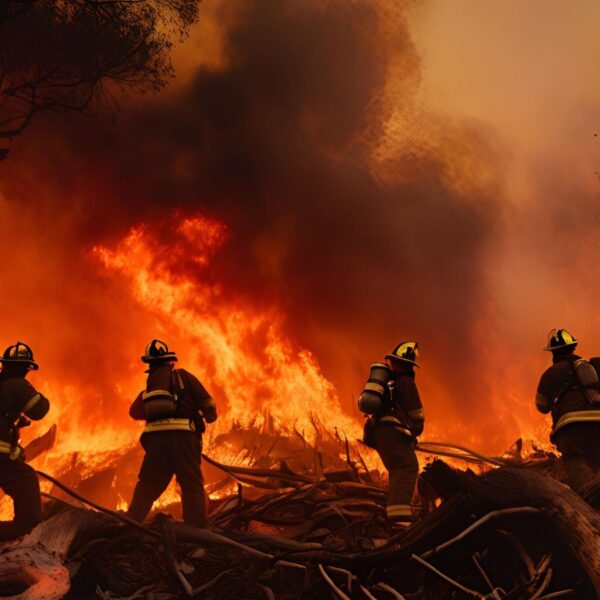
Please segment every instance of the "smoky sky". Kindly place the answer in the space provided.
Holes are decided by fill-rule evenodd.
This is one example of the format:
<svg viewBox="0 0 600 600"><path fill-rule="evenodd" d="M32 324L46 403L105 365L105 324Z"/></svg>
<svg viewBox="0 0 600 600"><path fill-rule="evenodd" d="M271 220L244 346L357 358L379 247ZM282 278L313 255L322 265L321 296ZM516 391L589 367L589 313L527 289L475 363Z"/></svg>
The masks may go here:
<svg viewBox="0 0 600 600"><path fill-rule="evenodd" d="M75 238L81 249L120 237L132 224L166 219L176 209L185 215L201 210L226 222L232 235L216 259L214 270L231 288L260 302L278 302L287 315L286 328L301 345L311 349L349 407L351 394L358 394L369 363L382 358L399 340L416 338L421 344L424 366L418 376L425 390L432 379L454 408L469 406L473 416L485 414L478 402L483 387L475 375L481 342L476 329L489 307L486 266L488 247L502 226L501 184L494 179L476 189L452 184L447 175L448 148L401 146L393 157L404 175L382 178L375 175L371 158L390 115L386 94L391 51L402 56L401 69L395 71L394 106L411 110L419 89L420 62L406 23L396 22L393 45L384 37L384 16L376 3L339 1L323 2L235 1L223 9L225 62L221 68L199 68L187 84L161 95L126 102L115 123L75 121L37 125L14 151L3 189L16 202L34 202L31 182L16 181L26 163L32 176L53 192L56 212L77 211ZM475 124L454 124L451 135L483 145L484 161L498 159ZM415 127L429 128L427 115Z"/></svg>

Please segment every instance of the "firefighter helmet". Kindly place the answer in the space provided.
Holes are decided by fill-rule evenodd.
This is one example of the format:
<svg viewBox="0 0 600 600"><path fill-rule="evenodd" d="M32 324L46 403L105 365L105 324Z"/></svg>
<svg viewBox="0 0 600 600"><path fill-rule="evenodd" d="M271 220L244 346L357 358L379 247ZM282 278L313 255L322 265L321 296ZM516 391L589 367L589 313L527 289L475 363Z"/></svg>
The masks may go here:
<svg viewBox="0 0 600 600"><path fill-rule="evenodd" d="M554 351L567 348L575 348L579 340L575 339L566 329L552 329L548 335L548 343L544 350L547 351Z"/></svg>
<svg viewBox="0 0 600 600"><path fill-rule="evenodd" d="M6 364L25 365L33 370L37 370L39 366L34 360L33 352L27 344L18 341L17 343L8 347L4 352L2 358L0 358L0 363Z"/></svg>
<svg viewBox="0 0 600 600"><path fill-rule="evenodd" d="M419 366L416 362L418 355L418 342L404 341L397 345L390 354L387 354L385 358L404 362L418 367Z"/></svg>
<svg viewBox="0 0 600 600"><path fill-rule="evenodd" d="M170 351L167 345L159 339L154 339L146 346L145 353L141 358L142 362L149 363L167 361L177 361L177 357L174 351Z"/></svg>

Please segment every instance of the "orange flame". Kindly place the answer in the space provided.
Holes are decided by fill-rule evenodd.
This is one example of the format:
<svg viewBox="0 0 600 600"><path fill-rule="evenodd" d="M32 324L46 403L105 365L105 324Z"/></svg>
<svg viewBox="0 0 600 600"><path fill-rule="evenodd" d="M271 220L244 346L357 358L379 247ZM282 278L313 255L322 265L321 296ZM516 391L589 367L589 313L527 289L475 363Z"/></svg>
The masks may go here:
<svg viewBox="0 0 600 600"><path fill-rule="evenodd" d="M114 246L95 246L92 258L103 267L104 275L128 298L133 298L144 315L150 315L153 330L147 332L147 338L160 337L176 350L184 367L195 373L206 385L217 401L220 417L204 439L208 452L219 461L230 464L243 463L247 458L229 443L217 437L236 428L268 431L291 436L298 432L311 443L318 442L317 422L330 432L337 431L351 440L361 437L361 423L343 411L335 387L323 374L315 358L309 350L297 346L285 332L285 317L275 305L256 307L252 300L223 285L215 264L230 235L225 224L203 215L180 219L175 214L174 221L157 228L142 224L133 228ZM80 476L86 477L98 472L118 453L124 453L136 444L141 425L128 419L125 409L114 425L89 432L76 424L82 406L70 399L82 396L82 391L45 382L43 389L51 398L57 398L60 437L54 449L36 461L35 466L57 474L66 469L76 453ZM135 389L143 384L140 376L135 379L120 382L117 389L126 402L132 398ZM161 498L159 507L178 502L178 489L174 481ZM369 469L382 467L375 452L364 451ZM5 497L0 504L0 517L9 519L12 508ZM117 507L126 509L128 497L116 489ZM216 498L230 491L231 486L225 486L211 494Z"/></svg>
<svg viewBox="0 0 600 600"><path fill-rule="evenodd" d="M218 420L217 432L228 431L234 421L246 426L252 423L264 424L267 416L273 419L275 427L282 432L292 432L295 426L311 437L313 414L328 426L346 432L348 437L360 435L359 424L343 412L335 389L322 373L313 355L306 349L297 348L284 332L284 317L276 308L257 310L243 300L230 296L212 276L210 269L211 259L227 239L227 230L221 223L203 216L185 219L176 226L173 236L175 243L161 244L146 226L135 227L115 248L95 247L94 253L110 273L123 277L128 289L141 305L155 316L157 329L168 341L177 340L179 353L186 358L186 365L200 377L215 394L225 418ZM190 271L182 269L182 265L190 266Z"/></svg>

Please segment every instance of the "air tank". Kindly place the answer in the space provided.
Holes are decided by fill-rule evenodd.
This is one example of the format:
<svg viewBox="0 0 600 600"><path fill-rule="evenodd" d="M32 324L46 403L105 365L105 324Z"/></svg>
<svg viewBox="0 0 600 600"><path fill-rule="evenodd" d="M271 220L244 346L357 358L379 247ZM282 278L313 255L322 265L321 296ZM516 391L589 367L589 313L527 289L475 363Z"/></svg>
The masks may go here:
<svg viewBox="0 0 600 600"><path fill-rule="evenodd" d="M373 363L370 368L368 380L363 391L358 400L358 407L361 412L370 415L376 414L381 408L384 395L387 384L390 378L390 369L385 363Z"/></svg>
<svg viewBox="0 0 600 600"><path fill-rule="evenodd" d="M593 366L589 361L582 359L575 361L574 366L576 377L583 389L588 401L593 404L600 404L600 384L598 374Z"/></svg>

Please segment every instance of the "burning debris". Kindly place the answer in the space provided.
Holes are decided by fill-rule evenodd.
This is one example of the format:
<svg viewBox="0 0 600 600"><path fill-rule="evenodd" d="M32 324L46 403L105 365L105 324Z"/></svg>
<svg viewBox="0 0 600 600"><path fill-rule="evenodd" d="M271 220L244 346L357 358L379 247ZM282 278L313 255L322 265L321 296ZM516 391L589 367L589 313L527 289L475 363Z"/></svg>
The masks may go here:
<svg viewBox="0 0 600 600"><path fill-rule="evenodd" d="M489 599L594 598L600 588L597 560L600 550L597 486L591 484L585 500L557 481L561 465L554 455L542 451L523 457L520 443L502 458L489 459L495 467L486 466L484 457L461 455L477 465L477 472L453 468L439 460L427 463L419 482L420 519L409 528L394 528L386 518L386 482L379 472L368 468L365 459L372 450L328 431L315 421L317 445L300 435L285 437L265 428L238 429L219 436L218 443L236 448L242 465L225 465L206 456L204 466L211 494L208 531L190 527L172 519L172 505L160 507L147 525L138 524L119 512L93 510L79 500L83 496L95 506L133 457L130 452L115 457L89 478L82 462L71 465L69 480L74 493L58 483L46 497L43 522L26 537L4 546L0 555L0 593L18 598L184 598L318 598L437 599L467 597Z"/></svg>

